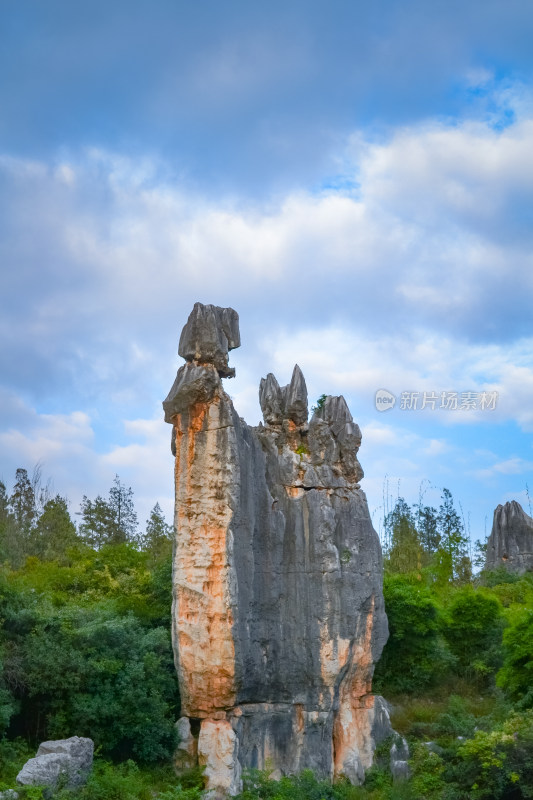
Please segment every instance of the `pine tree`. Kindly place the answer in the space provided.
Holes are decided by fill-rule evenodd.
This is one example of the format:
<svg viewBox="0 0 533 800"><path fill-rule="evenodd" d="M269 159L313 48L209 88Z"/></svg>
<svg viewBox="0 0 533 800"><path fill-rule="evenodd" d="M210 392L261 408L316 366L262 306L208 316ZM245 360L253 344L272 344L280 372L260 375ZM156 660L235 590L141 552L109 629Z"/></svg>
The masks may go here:
<svg viewBox="0 0 533 800"><path fill-rule="evenodd" d="M27 470L19 467L16 472L15 484L11 495L9 499L9 507L24 538L28 538L32 527L35 521L37 514L34 489L29 479Z"/></svg>
<svg viewBox="0 0 533 800"><path fill-rule="evenodd" d="M121 483L118 475L116 475L112 486L109 493L109 506L113 515L113 523L110 530L109 542L114 543L135 542L137 538L138 521L133 502L133 492L131 487L127 488Z"/></svg>
<svg viewBox="0 0 533 800"><path fill-rule="evenodd" d="M442 494L442 500L437 518L437 530L440 537L440 541L437 556L438 569L441 579L451 580L464 578L471 569L470 560L468 556L468 540L464 533L464 526L460 517L454 506L452 494L448 489L444 488Z"/></svg>
<svg viewBox="0 0 533 800"><path fill-rule="evenodd" d="M417 505L416 510L416 522L419 534L420 541L426 555L426 560L429 561L433 553L435 553L440 543L440 535L438 531L437 520L437 513L435 508L428 506Z"/></svg>
<svg viewBox="0 0 533 800"><path fill-rule="evenodd" d="M173 541L173 527L166 523L162 510L158 502L150 512L150 516L146 523L146 531L143 540L143 549L147 551L156 561L171 553Z"/></svg>
<svg viewBox="0 0 533 800"><path fill-rule="evenodd" d="M114 524L114 517L113 512L109 505L101 496L97 496L95 500L91 501L88 497L84 495L82 500L80 513L82 517L82 521L79 527L80 534L84 542L93 548L98 549L109 541L110 532Z"/></svg>
<svg viewBox="0 0 533 800"><path fill-rule="evenodd" d="M84 496L82 501L80 513L82 517L82 521L80 525L80 534L84 541L92 547L98 549L105 544L134 543L138 542L137 529L138 524L133 502L133 492L131 487L127 488L121 483L117 474L109 493L108 502L99 496L93 501Z"/></svg>

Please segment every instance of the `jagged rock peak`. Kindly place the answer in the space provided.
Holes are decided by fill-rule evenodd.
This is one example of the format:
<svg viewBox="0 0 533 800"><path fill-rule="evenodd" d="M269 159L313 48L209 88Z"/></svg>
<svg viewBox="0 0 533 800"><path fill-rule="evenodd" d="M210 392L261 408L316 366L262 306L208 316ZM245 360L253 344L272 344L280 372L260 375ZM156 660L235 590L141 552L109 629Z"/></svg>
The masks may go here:
<svg viewBox="0 0 533 800"><path fill-rule="evenodd" d="M178 350L180 355L188 362L210 363L215 365L221 377L235 377L235 370L228 367L228 352L240 346L239 318L237 312L231 308L224 308L212 305L206 305L196 302L181 333Z"/></svg>
<svg viewBox="0 0 533 800"><path fill-rule="evenodd" d="M302 425L308 420L308 397L306 383L300 367L296 364L293 371L290 384L280 387L274 375L270 372L266 378L261 379L259 391L259 398L264 420L267 425L280 425L284 419L289 419L297 425Z"/></svg>
<svg viewBox="0 0 533 800"><path fill-rule="evenodd" d="M323 417L342 446L352 448L356 454L361 442L361 432L359 427L354 421L345 399L342 395L340 396L328 396L325 400L322 413Z"/></svg>
<svg viewBox="0 0 533 800"><path fill-rule="evenodd" d="M300 425L306 422L308 418L308 398L307 389L304 377L300 367L296 364L294 368L290 384L286 389L285 398L285 415L296 424Z"/></svg>
<svg viewBox="0 0 533 800"><path fill-rule="evenodd" d="M268 373L266 378L262 378L260 382L259 393L259 400L265 423L268 425L277 425L281 424L283 417L283 404L282 393L278 382L273 373Z"/></svg>
<svg viewBox="0 0 533 800"><path fill-rule="evenodd" d="M503 566L510 571L522 574L527 571L533 570L533 519L525 513L518 501L511 501L499 506L495 509L492 530L487 543L487 551L485 569L496 569Z"/></svg>

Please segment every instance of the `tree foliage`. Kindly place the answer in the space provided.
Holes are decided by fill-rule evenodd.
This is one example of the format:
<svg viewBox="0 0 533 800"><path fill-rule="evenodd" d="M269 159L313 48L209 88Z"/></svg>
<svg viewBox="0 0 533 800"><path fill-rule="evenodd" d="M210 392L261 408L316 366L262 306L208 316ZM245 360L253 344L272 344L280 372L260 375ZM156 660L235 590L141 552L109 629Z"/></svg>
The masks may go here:
<svg viewBox="0 0 533 800"><path fill-rule="evenodd" d="M156 560L171 554L174 537L174 528L166 523L162 510L158 502L152 509L149 518L146 522L146 531L142 542L143 548L149 552Z"/></svg>
<svg viewBox="0 0 533 800"><path fill-rule="evenodd" d="M66 499L57 495L52 499L46 502L43 512L36 522L30 549L31 554L45 560L61 559L66 553L68 549L75 546L79 541L75 525L70 516Z"/></svg>
<svg viewBox="0 0 533 800"><path fill-rule="evenodd" d="M1 665L0 680L0 721L14 735L22 735L34 742L72 735L87 735L94 739L105 755L117 758L133 757L145 763L170 756L174 740L174 724L178 710L178 692L170 638L170 567L162 578L160 564L154 572L148 568L149 556L130 545L107 545L98 551L80 548L67 566L30 557L24 568L14 573L5 567L0 574Z"/></svg>
<svg viewBox="0 0 533 800"><path fill-rule="evenodd" d="M144 765L171 758L175 723L180 708L169 634L173 528L167 524L158 502L153 507L143 533L139 533L132 492L116 477L108 495L83 499L78 530L70 516L66 499L43 488L38 469L31 478L24 469L18 470L11 495L0 481L0 791L7 772L13 778L39 740L72 735L90 735L107 759L133 758ZM518 800L533 796L533 577L495 571L471 578L463 523L446 489L438 510L421 502L410 507L401 497L386 520L387 541L384 595L391 633L375 672L373 688L393 701L393 724L410 739L412 778L401 784L392 782L387 760L374 766L364 787L352 787L342 782L332 786L307 773L273 782L257 772L247 778L243 800L259 798L367 800ZM160 795L142 770L129 760L116 768L99 763L79 800L143 799L200 800L199 786L170 788ZM74 800L65 789L57 800Z"/></svg>
<svg viewBox="0 0 533 800"><path fill-rule="evenodd" d="M93 547L98 548L106 544L118 544L137 541L137 531L138 523L133 501L133 491L122 484L118 475L116 475L107 500L98 495L93 502L84 495L81 506L81 516L80 533L85 542Z"/></svg>
<svg viewBox="0 0 533 800"><path fill-rule="evenodd" d="M518 702L521 707L533 708L533 610L529 608L524 608L519 610L514 620L504 633L503 641L504 647L503 651L504 663L498 675L498 684L509 693L512 699Z"/></svg>
<svg viewBox="0 0 533 800"><path fill-rule="evenodd" d="M442 584L453 582L468 582L472 576L472 567L468 553L468 540L464 531L464 525L454 505L453 497L448 489L444 488L442 492L442 500L438 512L431 506L423 505L422 501L410 507L403 497L398 497L393 509L385 515L384 524L385 554L385 568L388 573L397 574L419 573L423 569L429 570L436 581Z"/></svg>
<svg viewBox="0 0 533 800"><path fill-rule="evenodd" d="M375 672L375 683L378 691L409 692L422 689L434 682L445 670L449 660L442 641L442 622L439 607L429 588L418 581L402 575L387 576L384 583L385 604L389 623L389 638Z"/></svg>
<svg viewBox="0 0 533 800"><path fill-rule="evenodd" d="M503 609L498 599L481 589L475 589L471 586L464 586L455 591L447 610L447 623L443 632L456 661L456 665L461 674L472 680L485 681L494 674L501 664L501 646L504 624Z"/></svg>

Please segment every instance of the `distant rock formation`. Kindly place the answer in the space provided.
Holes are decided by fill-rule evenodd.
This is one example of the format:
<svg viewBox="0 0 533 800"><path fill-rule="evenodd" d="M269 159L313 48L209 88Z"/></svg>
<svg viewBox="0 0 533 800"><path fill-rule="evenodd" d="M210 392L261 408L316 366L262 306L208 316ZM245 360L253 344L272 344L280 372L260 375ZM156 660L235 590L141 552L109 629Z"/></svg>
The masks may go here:
<svg viewBox="0 0 533 800"><path fill-rule="evenodd" d="M235 373L228 366L228 351L240 343L237 314L234 310L196 304L180 338L180 354L186 359L164 404L165 420L173 425L173 451L175 455L176 531L173 588L173 644L181 694L183 751L179 758L197 757L205 765L209 789L234 794L240 790L242 768L268 768L284 775L308 768L327 778L343 775L359 784L373 759L374 745L392 732L385 702L371 694L372 674L388 635L382 588L382 560L380 547L359 482L364 475L356 455L362 438L343 397L327 397L308 422L307 391L302 371L296 366L289 384L281 388L272 373L260 382L260 401L265 423L251 428L238 415L220 380Z"/></svg>
<svg viewBox="0 0 533 800"><path fill-rule="evenodd" d="M485 570L492 570L503 566L510 571L522 574L533 569L533 519L525 513L520 504L514 500L498 506L495 510L492 530L487 543Z"/></svg>

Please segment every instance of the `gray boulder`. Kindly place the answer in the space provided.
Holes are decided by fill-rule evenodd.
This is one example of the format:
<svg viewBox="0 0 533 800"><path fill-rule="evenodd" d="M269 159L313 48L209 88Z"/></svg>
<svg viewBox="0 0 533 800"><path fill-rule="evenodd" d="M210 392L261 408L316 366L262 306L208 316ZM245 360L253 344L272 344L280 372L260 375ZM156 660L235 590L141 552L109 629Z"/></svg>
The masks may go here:
<svg viewBox="0 0 533 800"><path fill-rule="evenodd" d="M73 788L83 785L88 778L93 762L94 744L91 739L74 736L68 739L49 741L41 743L35 757L28 760L17 776L16 780L19 785L41 785L54 789L63 781L67 787Z"/></svg>
<svg viewBox="0 0 533 800"><path fill-rule="evenodd" d="M492 530L487 543L485 570L491 570L504 566L508 571L522 574L533 569L533 519L525 513L520 504L514 500L499 506L495 509Z"/></svg>

